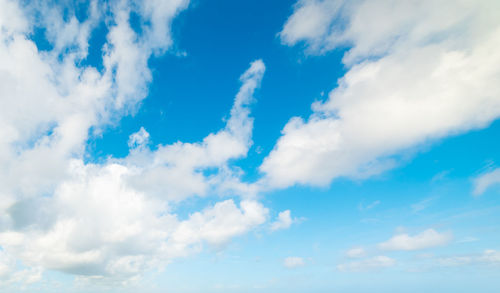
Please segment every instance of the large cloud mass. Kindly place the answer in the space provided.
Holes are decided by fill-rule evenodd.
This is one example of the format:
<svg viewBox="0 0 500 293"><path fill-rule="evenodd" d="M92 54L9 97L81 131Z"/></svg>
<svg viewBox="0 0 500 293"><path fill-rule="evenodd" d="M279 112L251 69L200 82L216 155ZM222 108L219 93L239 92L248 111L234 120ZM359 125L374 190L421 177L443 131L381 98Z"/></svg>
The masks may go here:
<svg viewBox="0 0 500 293"><path fill-rule="evenodd" d="M337 47L350 47L342 59L348 71L338 82L338 87L331 91L327 100L313 104L313 114L306 120L299 117L292 118L284 128L275 147L259 168L265 175L263 182L269 187L284 187L296 184L326 185L334 178L343 176L359 178L379 173L398 164L398 156L423 144L451 135L486 126L500 116L500 21L500 5L498 1L391 1L387 0L363 1L301 0L296 4L294 12L285 24L280 34L283 43L289 45L303 44L307 54L323 54Z"/></svg>
<svg viewBox="0 0 500 293"><path fill-rule="evenodd" d="M144 129L130 136L130 155L121 159L110 158L101 164L86 163L84 159L88 139L122 116L134 111L140 101L146 97L151 75L148 62L151 56L164 53L171 45L170 26L174 17L189 5L187 0L167 1L113 1L106 3L92 0L84 10L85 19L76 16L75 6L60 7L42 2L34 2L28 7L11 0L0 0L0 119L0 283L7 284L15 282L29 283L39 280L43 270L51 269L77 275L81 279L97 279L121 283L136 279L146 270L161 267L174 258L198 251L205 244L219 246L265 222L269 211L250 196L237 201L227 198L181 219L170 204L194 195L202 196L212 192L236 195L253 194L250 186L240 182L237 171L231 168L229 160L245 156L251 144L252 121L249 106L266 69L262 61L255 61L241 77L242 86L236 97L225 127L198 143L177 143L150 149L148 143L149 133ZM107 29L105 45L95 50L103 52L99 66L87 63L90 38L95 27L105 24ZM34 31L41 28L49 48L41 50L33 39ZM132 13L139 18L140 35L130 21ZM210 168L209 176L202 171Z"/></svg>

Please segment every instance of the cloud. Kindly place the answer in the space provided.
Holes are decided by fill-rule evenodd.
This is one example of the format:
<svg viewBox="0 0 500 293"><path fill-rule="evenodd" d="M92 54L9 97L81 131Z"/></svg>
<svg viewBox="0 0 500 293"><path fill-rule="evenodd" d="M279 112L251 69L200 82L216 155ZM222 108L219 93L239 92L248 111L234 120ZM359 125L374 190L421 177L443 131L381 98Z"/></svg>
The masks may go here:
<svg viewBox="0 0 500 293"><path fill-rule="evenodd" d="M240 78L242 84L224 128L195 143L178 142L151 148L149 133L143 128L130 136L128 157L110 158L100 163L87 163L87 142L125 115L133 113L147 94L152 77L148 62L152 56L158 56L171 48L173 41L170 33L172 20L190 4L188 0L165 1L111 1L105 4L97 1L87 2L78 18L71 2L59 7L53 3L35 2L28 6L15 1L0 0L0 60L0 91L2 105L0 109L0 279L2 284L34 282L41 279L44 270L54 270L74 275L80 283L99 282L110 284L126 284L141 277L144 272L161 268L174 259L200 251L204 246L221 247L234 237L248 232L267 221L269 211L253 197L255 188L240 181L241 171L230 164L231 160L245 157L252 143L253 120L250 116L250 106L265 71L265 64L260 60L253 62ZM215 194L231 196L180 219L172 204L193 196ZM103 54L97 65L87 60L90 39L96 27L105 25L107 33L103 47L94 49ZM38 48L31 33L39 28L46 32L43 36L49 44L47 49ZM131 13L139 18L138 27L131 25Z"/></svg>
<svg viewBox="0 0 500 293"><path fill-rule="evenodd" d="M119 162L135 170L127 179L131 186L150 194L154 194L167 200L180 201L195 195L203 196L216 189L218 193L246 194L250 195L255 194L251 186L240 181L238 177L238 171L231 170L229 160L245 157L252 143L253 118L251 118L249 106L253 101L253 94L259 86L265 71L265 65L260 59L251 63L250 67L240 78L242 85L235 98L233 106L230 111L230 116L224 128L216 133L211 133L200 142L192 143L177 142L170 145L158 145L154 151L146 147L133 149L127 158ZM212 176L205 176L202 171L210 168L217 170ZM133 134L131 138L147 136L146 133Z"/></svg>
<svg viewBox="0 0 500 293"><path fill-rule="evenodd" d="M382 202L379 200L377 200L367 205L364 205L362 201L358 206L358 208L360 211L364 211L372 209L379 205Z"/></svg>
<svg viewBox="0 0 500 293"><path fill-rule="evenodd" d="M271 223L270 229L273 231L284 229L288 229L292 224L294 221L291 216L291 214L290 210L286 210L284 211L279 213L278 218L275 222Z"/></svg>
<svg viewBox="0 0 500 293"><path fill-rule="evenodd" d="M437 258L437 262L439 266L448 267L452 267L468 265L500 265L500 252L496 250L489 249L480 254L458 255L454 256L442 257Z"/></svg>
<svg viewBox="0 0 500 293"><path fill-rule="evenodd" d="M500 183L500 168L498 168L486 173L482 174L475 178L473 182L474 186L473 195L478 196L484 193L487 189Z"/></svg>
<svg viewBox="0 0 500 293"><path fill-rule="evenodd" d="M242 76L243 84L237 96L226 127L217 133L208 135L202 143L186 144L180 142L170 146L160 146L154 152L147 147L149 135L143 128L130 136L131 155L123 159L110 159L104 164L85 163L80 159L71 160L67 173L69 177L59 182L52 196L44 199L36 198L37 214L29 214L26 210L32 206L23 201L17 201L8 210L7 222L9 228L0 233L0 245L12 255L30 265L77 275L82 279L91 280L105 278L118 283L137 278L145 271L160 268L173 259L198 252L205 244L218 248L234 237L245 233L267 221L269 210L252 198L241 200L238 206L233 199L221 201L201 211L192 213L186 220L180 220L169 205L170 201L191 195L204 195L204 192L185 194L183 185L192 187L199 180L200 184L218 186L228 174L228 160L244 156L250 145L251 123L248 106L264 72L264 64L256 60ZM153 167L166 169L169 173L160 173L159 182L148 182L150 188L152 184L160 184L165 191L158 194L147 188L137 187L136 177L146 178ZM222 175L204 176L201 170L208 168L221 168ZM187 174L181 182L169 181L169 175L179 179Z"/></svg>
<svg viewBox="0 0 500 293"><path fill-rule="evenodd" d="M432 229L428 229L413 236L404 233L393 236L392 238L385 242L378 244L378 247L383 250L400 250L407 251L420 250L434 247L447 245L453 238L451 233L440 233Z"/></svg>
<svg viewBox="0 0 500 293"><path fill-rule="evenodd" d="M436 199L437 198L426 198L422 200L421 200L418 202L411 205L411 208L413 213L417 213L422 211L428 208Z"/></svg>
<svg viewBox="0 0 500 293"><path fill-rule="evenodd" d="M346 253L346 255L350 258L359 258L365 256L366 252L362 247L356 247L349 249Z"/></svg>
<svg viewBox="0 0 500 293"><path fill-rule="evenodd" d="M364 178L394 167L422 146L446 137L485 127L500 116L500 54L497 49L500 43L500 20L490 12L500 7L498 1L440 1L397 2L384 0L339 2L335 1L304 0L298 2L280 34L282 41L287 45L304 44L308 52L321 54L338 47L349 47L343 60L348 72L338 81L338 86L330 92L327 100L312 104L313 112L308 119L293 116L285 126L273 150L259 167L264 176L261 183L269 188L281 188L297 184L326 185L337 177Z"/></svg>
<svg viewBox="0 0 500 293"><path fill-rule="evenodd" d="M305 264L305 262L303 258L299 257L286 257L283 262L283 265L287 268L292 269L304 266Z"/></svg>
<svg viewBox="0 0 500 293"><path fill-rule="evenodd" d="M354 261L342 264L337 265L337 270L344 272L356 272L375 271L394 266L396 264L396 260L386 256L381 255L377 256L358 261Z"/></svg>

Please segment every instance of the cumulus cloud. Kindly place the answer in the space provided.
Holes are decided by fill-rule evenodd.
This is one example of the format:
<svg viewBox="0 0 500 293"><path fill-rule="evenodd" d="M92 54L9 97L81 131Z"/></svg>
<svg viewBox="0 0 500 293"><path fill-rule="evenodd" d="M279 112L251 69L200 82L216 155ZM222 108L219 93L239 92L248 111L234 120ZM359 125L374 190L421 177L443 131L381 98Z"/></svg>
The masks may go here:
<svg viewBox="0 0 500 293"><path fill-rule="evenodd" d="M396 264L396 260L392 258L382 255L377 256L358 261L354 261L342 264L337 265L337 270L344 272L361 272L379 270L386 268L392 267Z"/></svg>
<svg viewBox="0 0 500 293"><path fill-rule="evenodd" d="M288 229L293 223L295 219L292 219L290 210L286 210L284 211L279 213L277 218L275 222L271 223L270 229L273 231L284 229Z"/></svg>
<svg viewBox="0 0 500 293"><path fill-rule="evenodd" d="M271 188L277 188L300 184L325 185L335 178L341 177L362 178L376 174L393 167L421 146L445 137L485 127L500 116L500 54L497 49L500 43L500 21L494 12L500 9L499 1L389 1L385 0L363 1L302 0L298 2L280 34L282 41L287 45L303 44L308 52L321 54L338 47L349 47L343 60L348 72L338 81L338 86L330 92L328 99L312 104L313 113L308 119L293 117L286 125L273 150L259 168L264 175L263 184Z"/></svg>
<svg viewBox="0 0 500 293"><path fill-rule="evenodd" d="M401 250L405 251L420 250L434 247L447 245L453 238L451 233L440 233L432 229L428 229L413 236L404 233L396 235L391 238L385 242L380 243L378 247L383 250Z"/></svg>
<svg viewBox="0 0 500 293"><path fill-rule="evenodd" d="M500 183L500 168L498 168L480 175L474 179L473 184L474 182L474 188L473 193L476 197L484 193L487 189Z"/></svg>
<svg viewBox="0 0 500 293"><path fill-rule="evenodd" d="M101 163L88 163L84 161L87 142L95 134L102 133L106 126L135 111L140 101L146 97L152 76L147 60L168 50L173 42L170 31L172 20L190 4L187 0L165 1L89 1L82 16L76 17L76 8L69 3L61 8L50 2L34 2L29 6L13 0L0 0L0 97L0 283L7 284L14 282L30 283L40 280L44 270L55 270L75 275L82 283L105 279L114 284L124 284L141 276L145 271L162 267L175 258L199 251L205 245L220 247L236 236L246 233L267 221L269 210L252 197L255 188L239 181L240 171L230 165L230 160L244 157L252 144L251 135L253 124L249 108L266 68L261 60L254 61L241 77L242 84L224 128L197 143L180 143L150 147L149 133L143 128L129 137L130 154L125 158L111 158ZM194 195L203 196L211 192L226 195L246 195L241 199L234 198L222 200L182 218L177 215L172 204ZM104 45L96 50L103 52L99 65L87 64L90 37L97 25L106 25L107 33ZM48 49L38 48L31 33L39 27L46 32L43 36L50 45ZM140 34L131 23L131 13L139 18ZM207 175L203 170L218 170Z"/></svg>
<svg viewBox="0 0 500 293"><path fill-rule="evenodd" d="M242 85L234 100L234 104L230 112L230 116L224 128L218 132L210 134L200 142L192 143L177 142L170 145L158 145L154 151L148 148L139 148L132 150L130 155L121 162L136 170L128 179L129 183L135 188L161 197L170 200L179 201L194 195L203 196L215 188L219 193L231 193L251 195L255 193L250 185L240 182L237 170L231 170L228 164L229 160L245 157L252 143L251 137L253 125L253 118L249 117L250 111L249 107L253 100L253 94L259 86L265 70L265 64L260 60L252 62L249 69L241 76ZM136 140L149 134L141 131L131 136L131 140ZM205 176L202 171L210 168L219 170L214 175Z"/></svg>
<svg viewBox="0 0 500 293"><path fill-rule="evenodd" d="M65 272L89 278L104 277L124 282L139 275L146 270L158 268L175 258L199 251L204 243L213 246L220 246L226 243L233 237L247 232L267 220L269 210L253 199L242 200L238 206L233 199L222 201L201 211L192 214L185 220L180 220L169 205L170 201L186 195L180 185L192 186L196 181L192 177L200 180L201 184L214 185L219 182L212 177L205 177L200 170L205 167L220 167L226 177L227 161L244 155L250 145L251 121L247 107L264 71L264 64L256 60L242 76L243 85L235 99L235 103L225 129L215 134L210 134L203 143L195 144L176 143L170 146L160 146L154 152L146 147L149 135L143 128L130 136L131 155L124 159L111 159L103 165L85 163L80 159L71 159L67 178L58 184L51 198L37 199L38 214L31 215L25 211L32 206L22 201L15 202L8 210L8 229L0 233L0 245L7 251L29 265ZM165 167L171 173L160 173L182 178L184 174L191 174L175 185L167 180L169 176L159 177L160 182L149 182L149 186L160 183L165 191L159 194L137 186L133 178L144 177L153 167ZM205 194L194 190L191 194Z"/></svg>
<svg viewBox="0 0 500 293"><path fill-rule="evenodd" d="M304 266L305 264L305 262L303 258L299 257L286 257L283 262L283 265L287 268L292 269Z"/></svg>

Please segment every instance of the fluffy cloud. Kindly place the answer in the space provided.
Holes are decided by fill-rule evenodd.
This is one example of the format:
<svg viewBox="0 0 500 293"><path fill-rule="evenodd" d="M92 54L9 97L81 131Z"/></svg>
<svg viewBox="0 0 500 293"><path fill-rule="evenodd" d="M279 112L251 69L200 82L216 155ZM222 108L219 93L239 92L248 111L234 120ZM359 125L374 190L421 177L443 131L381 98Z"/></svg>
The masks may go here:
<svg viewBox="0 0 500 293"><path fill-rule="evenodd" d="M360 272L378 270L394 266L396 264L396 260L386 256L381 255L377 256L358 261L354 261L342 264L337 265L337 270L345 272Z"/></svg>
<svg viewBox="0 0 500 293"><path fill-rule="evenodd" d="M226 177L227 160L245 155L250 144L251 120L247 106L251 100L253 92L259 83L265 68L261 61L255 61L242 77L243 84L237 96L225 129L210 135L200 144L177 143L170 146L160 146L154 152L146 147L149 135L144 129L130 136L129 144L132 148L130 156L121 160L112 159L104 165L86 164L79 159L72 159L67 171L69 177L58 184L52 197L31 199L27 201L19 200L10 206L4 223L9 229L0 233L0 245L7 251L28 265L91 277L99 276L112 278L118 281L136 277L144 271L162 266L172 259L198 251L204 243L215 246L219 246L261 224L267 220L268 210L259 203L250 199L241 201L238 207L232 199L220 202L200 212L195 212L185 220L179 220L169 207L169 200L185 196L184 189L196 182L191 178L199 178L201 184L211 185L218 181L211 177L205 177L200 170L210 167L220 167ZM149 182L148 186L161 184L165 191L159 194L135 187L137 183L134 178L141 177L146 178L152 167L163 167L171 173L162 173L161 182ZM168 175L180 178L188 174L182 182L168 181ZM34 214L27 212L35 204L38 212ZM202 195L205 193L194 190L190 193Z"/></svg>
<svg viewBox="0 0 500 293"><path fill-rule="evenodd" d="M500 21L492 11L499 11L499 1L389 1L385 0L344 2L324 0L300 0L280 34L282 41L289 45L303 43L309 52L320 54L340 46L350 47L343 59L348 71L338 82L338 87L331 91L327 101L313 103L313 114L306 120L295 116L285 126L275 147L260 167L265 176L262 182L273 189L298 184L326 185L336 177L367 177L393 167L404 157L422 145L449 136L484 127L500 116L500 54L497 49L500 43Z"/></svg>
<svg viewBox="0 0 500 293"><path fill-rule="evenodd" d="M223 245L233 237L247 232L267 220L268 210L255 200L242 200L239 206L231 199L220 202L199 212L192 213L186 220L180 220L169 205L169 199L177 199L186 194L163 180L164 195L135 188L133 179L149 171L152 164L163 165L175 176L181 178L186 171L201 179L202 184L215 184L214 178L207 178L199 171L204 167L221 167L224 173L228 159L245 155L250 143L251 121L247 107L264 71L264 64L256 60L242 77L243 85L236 99L225 130L210 135L200 144L177 144L170 146L160 147L155 151L146 148L149 135L144 129L130 136L131 156L120 160L111 159L104 165L86 164L80 159L72 159L67 171L68 177L58 184L52 196L48 198L33 198L28 201L19 200L10 206L4 224L9 228L0 233L0 245L10 254L23 261L26 265L61 271L91 278L105 277L121 283L136 277L146 270L161 267L174 258L198 251L204 243L214 246ZM227 151L223 146L236 146L237 153ZM191 177L186 177L180 184L192 185ZM38 212L33 214L28 211L36 205Z"/></svg>
<svg viewBox="0 0 500 293"><path fill-rule="evenodd" d="M220 193L253 194L252 187L239 181L236 171L231 170L228 164L229 160L245 157L252 143L251 137L253 125L253 120L250 116L249 106L253 100L254 91L259 86L265 70L265 65L260 59L252 63L250 67L240 78L243 84L235 98L234 104L230 112L230 117L227 121L225 128L216 133L209 134L202 142L192 143L177 142L170 145L160 145L153 151L137 141L144 141L149 135L144 130L132 135L130 140L131 144L139 146L132 149L130 154L122 163L137 171L128 178L131 185L137 189L160 196L169 200L179 201L194 195L203 196L215 188ZM210 168L217 169L217 173L211 176L204 176L203 170Z"/></svg>
<svg viewBox="0 0 500 293"><path fill-rule="evenodd" d="M483 193L489 188L500 183L500 169L496 169L489 172L480 175L474 179L474 187L473 194L477 196L482 194Z"/></svg>
<svg viewBox="0 0 500 293"><path fill-rule="evenodd" d="M425 249L448 244L453 239L451 233L440 233L432 229L429 229L413 236L406 234L399 234L394 236L387 241L379 244L378 247L383 250L401 250L408 251Z"/></svg>
<svg viewBox="0 0 500 293"><path fill-rule="evenodd" d="M291 214L290 210L286 210L284 211L279 213L278 217L276 221L272 223L270 229L273 231L284 229L288 229L292 224L294 221L291 216Z"/></svg>
<svg viewBox="0 0 500 293"><path fill-rule="evenodd" d="M76 17L75 8L69 4L62 8L43 2L34 2L29 7L16 1L0 0L0 97L0 275L0 284L29 283L40 279L43 270L55 270L76 275L79 280L106 280L115 284L137 279L145 271L162 267L174 258L198 251L205 245L220 246L264 223L268 217L269 210L252 197L255 188L239 180L240 171L230 166L230 160L244 157L252 143L251 136L253 124L249 107L265 71L264 63L258 59L241 77L242 86L236 97L225 127L197 143L177 143L150 148L149 135L143 127L129 138L130 155L121 159L111 158L100 164L86 163L84 159L87 139L124 115L134 111L140 101L146 97L151 76L148 59L163 53L172 46L170 28L173 18L189 5L187 0L165 1L131 1L89 2L84 19ZM226 199L191 214L184 219L178 217L171 203L196 195L201 196L216 192L222 195L247 195L242 200ZM102 67L86 64L91 35L98 24L106 24L108 33L102 51ZM43 28L50 49L41 50L32 39L32 31ZM130 22L131 13L139 17L140 35Z"/></svg>
<svg viewBox="0 0 500 293"><path fill-rule="evenodd" d="M291 269L301 267L305 265L305 262L303 258L299 257L288 257L284 259L283 264L285 267Z"/></svg>

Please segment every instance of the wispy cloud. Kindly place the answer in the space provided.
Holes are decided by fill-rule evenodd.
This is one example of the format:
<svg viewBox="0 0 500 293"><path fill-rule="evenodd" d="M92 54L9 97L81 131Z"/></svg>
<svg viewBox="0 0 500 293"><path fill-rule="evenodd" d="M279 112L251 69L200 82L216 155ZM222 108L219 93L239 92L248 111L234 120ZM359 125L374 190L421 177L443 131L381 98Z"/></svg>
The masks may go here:
<svg viewBox="0 0 500 293"><path fill-rule="evenodd" d="M286 257L283 262L283 265L287 268L292 269L304 266L305 264L305 260L301 257Z"/></svg>
<svg viewBox="0 0 500 293"><path fill-rule="evenodd" d="M440 233L432 229L428 229L418 234L411 236L408 234L404 233L396 235L384 242L378 244L378 247L383 250L401 250L405 251L420 250L439 246L443 246L449 244L453 238L452 234L450 232L444 233Z"/></svg>
<svg viewBox="0 0 500 293"><path fill-rule="evenodd" d="M500 168L495 169L482 174L474 178L473 182L474 186L473 193L476 197L482 194L488 189L499 184L500 184Z"/></svg>
<svg viewBox="0 0 500 293"><path fill-rule="evenodd" d="M337 270L345 272L361 272L379 270L391 267L396 265L396 260L392 258L382 255L377 256L358 261L354 261L337 265Z"/></svg>

